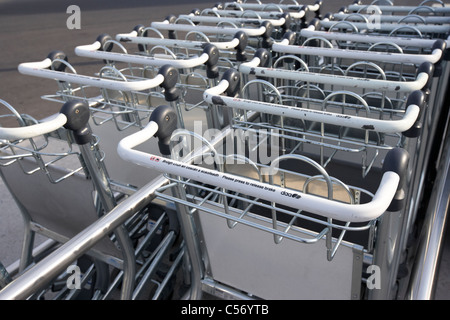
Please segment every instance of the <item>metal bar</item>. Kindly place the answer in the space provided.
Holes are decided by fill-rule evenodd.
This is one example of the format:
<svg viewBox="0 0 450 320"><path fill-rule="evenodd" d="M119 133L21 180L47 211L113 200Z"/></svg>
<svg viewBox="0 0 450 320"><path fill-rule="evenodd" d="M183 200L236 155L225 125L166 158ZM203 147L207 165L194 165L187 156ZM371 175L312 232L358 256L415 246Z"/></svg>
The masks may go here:
<svg viewBox="0 0 450 320"><path fill-rule="evenodd" d="M450 202L450 136L448 136L444 155L441 160L441 166L438 171L434 189L432 193L427 211L426 219L424 223L419 241L419 245L407 293L407 298L413 300L428 300L433 298L436 284L439 261L441 254L445 229Z"/></svg>
<svg viewBox="0 0 450 320"><path fill-rule="evenodd" d="M161 177L154 180L140 189L134 194L123 201L107 214L81 232L69 241L56 250L3 289L0 293L0 300L26 299L36 291L41 289L62 272L75 260L92 247L102 238L112 232L137 211L142 209L155 198L155 191L169 181Z"/></svg>

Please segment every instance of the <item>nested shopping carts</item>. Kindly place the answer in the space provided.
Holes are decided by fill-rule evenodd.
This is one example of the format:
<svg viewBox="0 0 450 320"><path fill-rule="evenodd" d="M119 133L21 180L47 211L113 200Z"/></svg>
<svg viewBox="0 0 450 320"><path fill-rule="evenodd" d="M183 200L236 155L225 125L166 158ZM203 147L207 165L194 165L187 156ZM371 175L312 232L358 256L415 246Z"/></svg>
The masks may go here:
<svg viewBox="0 0 450 320"><path fill-rule="evenodd" d="M281 231L291 231L311 217L300 215L309 210L316 214L326 205L318 204L313 208L300 208L293 217L282 220L278 201L289 207L284 196L301 199L311 186L311 181L328 180L328 193L320 196L332 198L332 176L345 175L333 182L348 191L348 203L365 203L368 192L360 186L355 193L355 187L341 181L358 175L343 172L344 167L349 170L358 158L359 175L366 179L382 167L378 161L385 162L395 153L401 153L405 172L409 172L417 161L421 142L418 141L422 118L426 111L425 96L432 92L433 66L442 57L443 43L439 42L432 48L438 60L416 56L413 62L405 55L397 61L388 53L375 55L362 61L355 61L351 52L340 60L334 59L329 64L327 54L315 54L316 63L308 65L297 56L279 57L290 62L287 70L257 66L259 62L242 63L239 67L240 74L231 73L215 88L205 91L205 101L234 111L231 131L234 137L227 141L225 132L213 134L219 141L204 141L193 149L183 150L182 154L190 154L189 161L205 165L208 157L212 166L223 174L195 168L179 163L174 163L149 155L129 156L132 160L188 179L172 178L175 197L166 196L171 200L187 207L186 211L201 221L201 240L191 248L192 259L197 263L203 257L207 262L194 271L193 278L201 280L192 291L197 295L201 287L216 293L228 285L261 297L284 298L302 294L300 288L308 282L300 280L294 290L283 296L296 275L286 276L288 272L278 265L266 268L266 261L254 259L255 250L260 249L257 256L277 256L267 247L262 248L261 239L247 229L235 232L242 224L274 234L274 244L280 244L287 233L277 233ZM393 225L398 225L403 211L410 198L407 183L402 183L391 204L390 210L399 213L373 219L367 217L368 225L353 229L350 220L329 216L332 209L318 214L328 218L326 228L318 229L313 240L300 237L300 242L325 242L329 261L339 256L340 245L351 238L352 231L370 230L361 251L373 265L382 266L383 254L391 249L379 245L376 249L374 235L381 231L387 237ZM264 191L273 192L272 184L278 179L278 186L284 187L289 184L285 172L274 178L274 172L281 159L292 160L291 166L296 167L293 159L312 163L323 176L306 176L304 186L280 191L276 200L270 199L265 222L260 225L249 217L265 211L255 205L262 202ZM243 77L246 85L251 85L248 76L256 76L255 82L266 87L252 91L257 98L235 98L234 83ZM258 152L265 147L267 154L277 150L280 157L273 156L270 166L263 169L260 162L263 157ZM173 137L192 136L191 147L200 136L194 133L181 132ZM359 297L360 287L345 290L352 297ZM324 290L331 294L330 287L343 288L342 284L331 285L331 279ZM211 218L211 214L225 221L223 230L218 226L219 220ZM198 226L187 222L191 229L190 234L197 233ZM391 290L390 279L384 276L383 285ZM324 169L332 170L336 161L337 173L328 175ZM318 265L310 257L305 268ZM362 180L362 185L374 187L376 183ZM332 239L332 229L344 230ZM234 134L237 129L246 132L237 138ZM395 231L396 236L408 231L400 228ZM346 268L359 274L363 264L355 269ZM226 263L232 256L236 261L232 266ZM351 273L342 276L338 279L352 278ZM344 219L344 226L332 223ZM296 261L297 273L303 262ZM257 185L266 179L270 185ZM412 154L411 159L405 160L409 150ZM352 263L359 258L353 257L346 262ZM257 133L267 129L265 137ZM260 191L249 194L251 187ZM268 131L276 135L275 143ZM201 145L205 149L204 153L198 152ZM278 270L283 280L275 277ZM188 142L177 145L182 149ZM311 297L310 289L304 297ZM253 279L246 270L252 270ZM378 65L374 61L390 64ZM228 177L227 170L235 174ZM226 91L231 97L221 95ZM262 276L272 270L269 276ZM283 257L290 256L285 251ZM284 80L281 84L276 79Z"/></svg>
<svg viewBox="0 0 450 320"><path fill-rule="evenodd" d="M377 16L367 7L361 10L351 5L337 13L323 16L322 2L311 5L232 2L135 27L132 32L118 34L114 37L103 34L94 43L75 47L75 54L105 64L92 75L79 75L60 52L55 52L42 62L20 64L19 72L57 81L57 91L43 98L67 105L81 103L89 108L89 128L97 137L100 167L82 166L69 173L67 178L78 175L77 169L95 181L106 182L107 192L101 200L105 214L87 223L86 227L16 280L0 293L4 298L25 298L35 291L29 280L39 272L43 282L50 281L87 250L96 251L94 244L106 235L109 243L141 233L124 222L132 216L137 226L147 226L147 231L127 248L128 263L117 267L123 280L122 298L137 298L145 290L156 291L154 298L169 293L166 297L202 298L204 292L223 299L391 299L406 296L409 276L404 277L414 254L412 243L420 224L426 174L448 119L446 91L448 84L447 49L448 21L445 15L436 16L441 6L426 7L421 5L402 15L386 15L386 10L375 4ZM27 155L10 154L5 160L21 163L22 158L31 157L38 160L46 154L36 147L26 149ZM60 116L39 123L52 131L62 126L66 120ZM130 266L136 266L135 286L130 284ZM8 149L16 150L15 138L6 136ZM157 233L153 250L143 245ZM50 162L42 164L39 173L55 165ZM86 155L75 153L84 165ZM105 281L112 289L118 281ZM98 184L88 192L102 190ZM141 257L144 251L150 262Z"/></svg>
<svg viewBox="0 0 450 320"><path fill-rule="evenodd" d="M180 132L172 137L176 140L181 136L202 140L196 149L186 151L181 147L196 145L195 140L177 145L192 163L213 165L219 173L215 173L178 163L173 163L150 155L138 161L148 166L189 178L189 180L175 180L176 197L166 197L187 207L186 211L198 214L202 229L201 251L208 256L206 269L196 271L207 275L203 285L214 291L217 284L211 280L237 287L263 298L301 298L300 282L305 284L304 278L287 294L288 282L293 282L292 277L285 277L289 270L282 270L278 279L275 266L268 267L275 272L262 284L256 281L268 270L249 253L260 249L259 257L270 251L271 258L285 248L292 254L294 248L281 245L283 238L295 239L305 247L299 246L299 260L312 248L316 252L319 243L324 244L322 257L334 262L342 251L349 250L347 264L359 259L361 263L356 269L346 268L348 280L353 272L361 272L363 252L367 253L373 250L378 216L362 215L342 209L351 217L340 216L337 209L315 201L325 197L332 202L360 205L371 203L370 198L379 198L382 188L369 190L362 186L379 186L375 181L368 182L369 173L381 168L375 161L379 153L384 153L380 158L385 161L396 155L404 173L408 166L408 152L402 148L404 142L402 132L410 130L418 119L419 111L423 104L421 92L415 91L407 101L401 101L408 111L401 112L401 120L393 120L391 106L384 115L355 93L347 91L331 91L326 94L315 82L321 82L320 75L280 69L257 67L253 60L240 65L241 73L265 78L247 81L246 86L254 83L264 85L251 91L244 87L241 96L255 94L258 99L236 98L241 74L234 70L227 73L218 86L205 91L205 100L220 107L233 109L234 115L231 128L226 132L209 133L217 140L209 141L196 133ZM314 77L314 84L297 83L295 95L291 93L286 85L275 87L267 78L278 78L301 81L287 76L286 73ZM339 77L325 75L322 84L338 85L344 80L350 81L352 87L357 87L358 81L366 89L375 89L362 78ZM390 205L393 212L401 210L405 192L402 182L400 189L388 191L391 196L384 210ZM344 291L341 282L336 292L327 291L331 296L342 294L358 295L360 288L351 287L352 280ZM344 240L346 235L365 232L362 242L350 244ZM262 242L266 233L273 233L273 242L264 247L254 245ZM224 263L237 252L241 253L235 267ZM306 262L308 268L312 258L295 262L296 272ZM300 204L310 191L313 195L310 206ZM253 278L246 273L241 278L235 275L247 268L252 271ZM226 238L237 239L230 247L222 245ZM390 83L386 80L380 80L380 89L386 90ZM329 103L342 112L329 112L325 106ZM260 51L257 60L267 59L268 52ZM317 224L306 232L301 226ZM312 97L317 89L323 96ZM350 177L355 185L343 182ZM356 246L361 256L355 259ZM251 233L254 241L249 241L247 233ZM211 216L222 218L223 226L218 225L220 220ZM252 227L265 233L251 232ZM357 184L357 176L365 178ZM325 269L317 273L324 277ZM307 169L308 164L317 171ZM292 207L296 199L299 205ZM200 145L205 150L199 153ZM192 225L191 233L197 229ZM172 149L178 154L177 146ZM340 95L347 98L336 99ZM343 167L350 171L344 173ZM180 183L184 188L180 192ZM267 201L265 208L263 199Z"/></svg>

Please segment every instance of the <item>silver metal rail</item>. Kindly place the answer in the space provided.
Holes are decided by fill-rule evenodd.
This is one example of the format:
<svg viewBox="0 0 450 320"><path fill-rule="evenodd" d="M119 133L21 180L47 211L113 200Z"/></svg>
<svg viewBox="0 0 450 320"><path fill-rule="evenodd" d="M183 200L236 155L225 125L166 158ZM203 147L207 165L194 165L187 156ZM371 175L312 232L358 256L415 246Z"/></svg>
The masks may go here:
<svg viewBox="0 0 450 320"><path fill-rule="evenodd" d="M43 288L53 279L66 270L69 265L91 248L101 239L112 232L128 219L136 212L142 209L154 199L156 190L167 183L167 179L161 177L151 182L140 189L136 193L129 197L119 204L107 214L94 223L49 255L18 278L6 286L0 293L0 300L21 300L26 299L36 291Z"/></svg>

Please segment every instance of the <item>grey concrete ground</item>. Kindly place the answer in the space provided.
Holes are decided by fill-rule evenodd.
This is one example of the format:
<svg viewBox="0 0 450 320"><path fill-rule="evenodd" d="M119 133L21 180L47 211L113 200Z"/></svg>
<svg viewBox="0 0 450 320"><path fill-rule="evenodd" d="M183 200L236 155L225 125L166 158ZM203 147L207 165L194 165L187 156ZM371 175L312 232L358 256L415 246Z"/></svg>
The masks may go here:
<svg viewBox="0 0 450 320"><path fill-rule="evenodd" d="M52 93L56 87L54 83L19 74L17 67L19 63L44 59L50 51L57 49L66 52L72 65L81 73L85 70L91 70L93 62L76 56L73 51L76 46L94 42L97 36L102 33L116 34L131 31L136 24L148 25L152 21L159 21L169 14L189 13L191 9L211 7L215 2L208 0L177 0L173 1L155 0L133 0L129 1L107 0L0 0L0 98L12 104L19 112L29 114L40 119L58 111L61 104L54 104L41 100L40 95ZM4 186L0 182L0 259L6 266L18 259L22 241L22 222L16 205ZM442 262L436 299L450 299L450 237L447 237L447 243ZM67 7L74 4L81 8L81 30L70 30L65 26L69 16L66 12ZM343 0L336 1L324 0L324 12L333 11L353 1Z"/></svg>

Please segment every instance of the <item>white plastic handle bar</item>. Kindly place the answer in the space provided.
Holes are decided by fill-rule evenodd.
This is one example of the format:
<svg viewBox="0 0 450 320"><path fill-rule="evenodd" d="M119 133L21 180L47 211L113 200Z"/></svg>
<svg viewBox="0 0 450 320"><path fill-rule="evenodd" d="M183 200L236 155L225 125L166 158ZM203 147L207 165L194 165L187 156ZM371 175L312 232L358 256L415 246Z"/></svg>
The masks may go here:
<svg viewBox="0 0 450 320"><path fill-rule="evenodd" d="M246 15L251 15L251 11L253 14L257 13L257 15L264 19L273 18L279 16L281 13L278 11L254 11L252 10L248 11L226 10L221 10L216 8L212 8L212 11L220 15L221 16L244 17ZM304 17L305 17L306 13L303 9L299 11L289 11L289 14L291 18L296 19L300 19Z"/></svg>
<svg viewBox="0 0 450 320"><path fill-rule="evenodd" d="M266 5L269 9L270 7L267 5L271 5L268 3L261 4L253 3L243 3L227 2L225 3L224 4L224 8L231 7L236 4L237 4L237 6L243 9L259 10L263 10ZM292 5L276 3L272 3L281 9L289 12L292 11L298 11L302 9L303 5ZM312 12L314 12L320 9L320 5L319 4L316 4L312 5L307 5L307 9Z"/></svg>
<svg viewBox="0 0 450 320"><path fill-rule="evenodd" d="M101 51L101 42L97 41L90 45L79 46L75 48L75 53L80 56L98 59L110 60L131 63L161 67L167 64L169 64L175 68L191 68L199 66L207 62L209 58L209 54L203 53L197 57L186 59L163 59L146 56L136 55L124 53Z"/></svg>
<svg viewBox="0 0 450 320"><path fill-rule="evenodd" d="M294 54L302 54L312 56L321 56L337 58L345 58L383 62L396 63L410 63L418 65L424 62L437 63L441 58L443 53L441 49L434 49L431 54L415 54L393 53L370 51L354 50L335 48L312 47L291 45L279 42L272 45L272 50L278 52Z"/></svg>
<svg viewBox="0 0 450 320"><path fill-rule="evenodd" d="M24 127L8 128L4 127L0 127L0 139L5 140L11 140L9 141L17 140L33 138L41 135L49 133L58 129L64 126L67 122L67 118L64 114L60 113L47 119L46 121L32 125Z"/></svg>
<svg viewBox="0 0 450 320"><path fill-rule="evenodd" d="M161 45L169 47L174 47L192 49L201 49L206 42L186 40L156 38L139 36L135 30L131 32L125 35L125 33L116 35L116 41L127 42L145 45L155 45L153 46ZM215 46L220 50L233 49L238 46L240 42L238 38L234 38L230 41L218 42L207 42Z"/></svg>
<svg viewBox="0 0 450 320"><path fill-rule="evenodd" d="M387 133L400 133L406 131L411 128L418 118L420 111L420 107L414 104L408 105L402 119L398 120L385 120L346 115L324 111L307 109L296 107L243 99L220 95L228 88L229 84L227 80L222 79L217 86L208 89L204 91L203 97L206 102L227 107L240 109L293 118L354 128L377 131Z"/></svg>
<svg viewBox="0 0 450 320"><path fill-rule="evenodd" d="M31 62L21 63L18 67L19 72L23 74L44 78L57 80L89 86L122 91L139 91L157 87L164 82L164 76L160 74L156 75L154 78L150 79L126 82L107 79L57 71L48 69L52 63L51 59L47 58L39 62Z"/></svg>
<svg viewBox="0 0 450 320"><path fill-rule="evenodd" d="M382 13L400 13L398 12L408 13L412 11L413 10L418 9L420 13L420 9L416 6L399 6L381 5L377 5L377 8L381 10ZM447 7L432 6L434 7L429 7L432 9L433 13L445 14L449 14L450 12L450 7L446 6ZM366 9L370 6L368 5L361 5L353 4L348 6L348 10L351 11L358 11ZM423 10L426 12L430 12L424 8L427 6L423 6Z"/></svg>
<svg viewBox="0 0 450 320"><path fill-rule="evenodd" d="M414 19L410 16L404 15L377 15L376 17L380 22L384 22L397 23L406 19L408 20L408 17L411 17L411 22L418 22L422 21L426 24L450 24L450 17L446 16L422 16L418 19ZM352 16L351 14L341 12L333 14L334 20L343 20L348 18ZM374 18L374 16L369 14L363 14L362 16L368 19L370 18Z"/></svg>
<svg viewBox="0 0 450 320"><path fill-rule="evenodd" d="M338 27L343 28L350 28L355 27L359 30L370 30L390 32L399 29L404 28L408 28L412 26L417 29L423 33L438 33L447 34L450 30L450 25L429 25L419 24L415 25L403 24L399 24L381 23L375 27L373 23L359 22L354 22L352 21L350 25L343 25ZM338 21L330 21L326 18L320 21L321 26L326 28L330 28L334 26Z"/></svg>
<svg viewBox="0 0 450 320"><path fill-rule="evenodd" d="M351 33L331 32L316 30L314 26L310 24L310 26L301 30L300 33L301 36L307 38L316 37L320 37L324 38L328 40L343 41L359 42L364 43L372 43L389 42L405 47L407 46L419 48L430 48L434 43L437 39L426 39L405 37L372 35L359 33ZM450 37L446 40L447 48L450 44Z"/></svg>
<svg viewBox="0 0 450 320"><path fill-rule="evenodd" d="M266 31L266 27L262 26L257 28L234 28L226 27L204 26L199 25L177 24L170 23L166 20L162 22L152 22L151 27L161 30L176 31L196 31L206 33L219 33L233 35L238 31L243 31L249 36L259 36L263 35Z"/></svg>
<svg viewBox="0 0 450 320"><path fill-rule="evenodd" d="M359 205L352 205L334 201L307 194L294 192L295 196L291 190L234 175L199 167L182 162L165 158L133 149L135 147L153 137L158 130L158 124L152 121L143 129L121 140L117 150L120 157L125 160L163 173L168 173L191 179L255 197L313 213L329 218L352 222L365 222L378 218L387 210L396 192L400 179L397 173L390 171L384 172L379 186L371 202Z"/></svg>
<svg viewBox="0 0 450 320"><path fill-rule="evenodd" d="M338 85L355 88L361 88L384 91L395 92L410 92L416 90L421 90L427 83L429 79L428 73L424 72L420 72L414 81L396 81L373 79L336 75L324 74L291 70L260 67L258 67L260 60L257 56L250 61L239 66L239 71L245 74L253 74L258 76L308 82L325 84Z"/></svg>
<svg viewBox="0 0 450 320"><path fill-rule="evenodd" d="M269 21L273 26L277 27L281 26L286 23L286 18L272 19L267 19L245 18L222 17L206 16L184 15L179 15L179 19L180 18L188 19L194 22L212 23L227 22L237 23L252 24L259 24L264 21Z"/></svg>

